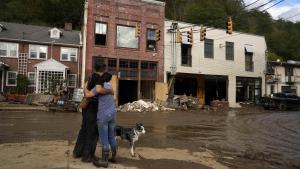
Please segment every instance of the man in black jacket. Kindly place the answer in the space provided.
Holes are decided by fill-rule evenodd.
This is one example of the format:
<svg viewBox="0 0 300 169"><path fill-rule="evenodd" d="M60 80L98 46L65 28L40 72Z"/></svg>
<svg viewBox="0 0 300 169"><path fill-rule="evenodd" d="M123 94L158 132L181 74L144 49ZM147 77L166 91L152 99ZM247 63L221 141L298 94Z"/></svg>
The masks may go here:
<svg viewBox="0 0 300 169"><path fill-rule="evenodd" d="M98 100L98 96L94 96L89 102L86 108L87 109L82 110L82 123L81 128L79 132L76 144L73 151L73 155L76 159L77 158L81 157L83 162L92 162L93 160L97 160L97 156L96 158L95 153L98 137L97 120ZM96 64L95 67L96 72L92 74L88 81L88 90L90 90L94 88L96 84L101 84L102 82L101 76L106 70L106 65L104 64ZM105 91L105 92L109 93L111 91L109 90Z"/></svg>

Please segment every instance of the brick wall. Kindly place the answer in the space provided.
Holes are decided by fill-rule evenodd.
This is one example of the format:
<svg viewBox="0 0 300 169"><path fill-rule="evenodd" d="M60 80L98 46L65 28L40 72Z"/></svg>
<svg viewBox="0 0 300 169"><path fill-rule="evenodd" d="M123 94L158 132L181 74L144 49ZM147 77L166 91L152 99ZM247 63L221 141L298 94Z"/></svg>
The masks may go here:
<svg viewBox="0 0 300 169"><path fill-rule="evenodd" d="M52 54L52 58L56 60L69 67L69 69L68 73L71 74L77 74L77 77L79 83L80 81L80 77L81 71L77 71L82 69L81 68L81 64L79 64L79 70L78 67L78 62L81 62L81 53L82 55L81 47L73 47L69 46L53 45L51 51L51 45L40 44L24 43L18 43L18 48L19 46L18 52L21 53L27 53L29 56L29 45L40 45L47 46L48 50L47 51L47 59L51 59L51 52ZM60 57L61 47L72 48L77 48L77 61L60 61ZM18 58L10 58L0 57L0 60L9 65L9 67L8 71L18 71ZM41 62L45 61L46 60L38 59L31 59L29 58L27 62L27 72L35 72L34 65ZM8 92L12 90L14 88L12 87L5 86L4 88L4 92ZM30 92L33 92L33 89L29 89ZM6 74L4 74L5 78L3 79L6 79ZM10 43L14 43L16 42L12 42Z"/></svg>
<svg viewBox="0 0 300 169"><path fill-rule="evenodd" d="M100 1L94 0L89 0L88 3L87 39L86 71L86 76L90 75L93 70L92 65L92 56L97 56L113 58L124 59L141 60L154 61L158 63L158 81L163 81L164 60L163 59L163 43L164 39L163 35L165 15L164 12L164 4L151 3L140 0L121 0L123 1L111 0ZM142 30L142 34L139 41L139 49L117 48L116 45L116 29L118 24L130 26L134 26L140 22ZM106 46L95 46L94 42L94 38L95 22L104 22L108 24L107 41ZM147 51L146 48L146 32L147 28L157 29L161 29L161 40L157 43L157 52Z"/></svg>

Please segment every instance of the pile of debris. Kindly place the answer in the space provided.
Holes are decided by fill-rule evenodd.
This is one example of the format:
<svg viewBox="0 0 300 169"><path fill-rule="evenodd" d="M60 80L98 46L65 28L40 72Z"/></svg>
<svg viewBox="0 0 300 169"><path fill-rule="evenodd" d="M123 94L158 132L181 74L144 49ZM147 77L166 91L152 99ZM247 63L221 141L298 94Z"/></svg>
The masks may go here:
<svg viewBox="0 0 300 169"><path fill-rule="evenodd" d="M200 107L198 98L192 97L193 96L179 95L175 95L173 99L173 103L180 108L186 110L193 108L195 109Z"/></svg>
<svg viewBox="0 0 300 169"><path fill-rule="evenodd" d="M212 100L214 101L210 101L212 102L210 103L213 110L217 111L220 110L227 110L229 108L229 104L228 101L222 100L223 101L216 100Z"/></svg>
<svg viewBox="0 0 300 169"><path fill-rule="evenodd" d="M162 105L155 102L148 102L141 100L137 100L139 101L133 101L135 102L125 104L118 107L117 111L122 112L147 112L164 111L172 111L176 109L174 109L168 108Z"/></svg>

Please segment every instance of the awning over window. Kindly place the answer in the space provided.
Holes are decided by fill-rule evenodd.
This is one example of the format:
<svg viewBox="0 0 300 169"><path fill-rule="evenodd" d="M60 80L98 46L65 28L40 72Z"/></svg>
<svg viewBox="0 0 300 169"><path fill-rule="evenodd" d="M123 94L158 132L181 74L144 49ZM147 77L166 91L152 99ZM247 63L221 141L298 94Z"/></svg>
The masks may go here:
<svg viewBox="0 0 300 169"><path fill-rule="evenodd" d="M0 69L8 68L9 66L10 65L3 63L5 62L0 61Z"/></svg>
<svg viewBox="0 0 300 169"><path fill-rule="evenodd" d="M245 45L245 51L248 53L254 53L254 47L251 45Z"/></svg>
<svg viewBox="0 0 300 169"><path fill-rule="evenodd" d="M59 71L64 72L70 67L68 67L65 65L53 59L49 59L49 60L44 61L37 64L34 66L38 69L36 70L43 71Z"/></svg>

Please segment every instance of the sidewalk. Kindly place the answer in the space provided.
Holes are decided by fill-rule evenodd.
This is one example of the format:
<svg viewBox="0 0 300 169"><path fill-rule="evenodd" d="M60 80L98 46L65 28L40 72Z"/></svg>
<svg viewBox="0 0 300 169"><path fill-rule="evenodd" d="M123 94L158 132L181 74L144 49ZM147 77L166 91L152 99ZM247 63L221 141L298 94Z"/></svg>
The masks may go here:
<svg viewBox="0 0 300 169"><path fill-rule="evenodd" d="M4 102L0 102L0 111L48 111L48 108L45 106L40 106L32 105L22 104L14 103Z"/></svg>
<svg viewBox="0 0 300 169"><path fill-rule="evenodd" d="M3 169L66 169L95 169L97 168L90 163L84 163L79 160L72 157L72 151L75 143L66 141L45 141L43 142L16 143L2 144L0 146L0 168ZM109 164L109 168L122 169L151 168L183 168L196 168L205 169L209 168L226 169L226 167L216 161L213 153L209 151L201 152L190 152L186 150L167 148L162 149L157 148L137 147L136 151L139 155L136 157L131 157L129 154L129 149L125 147L120 147L118 153L118 158L119 164ZM99 157L99 147L97 147L97 154Z"/></svg>

